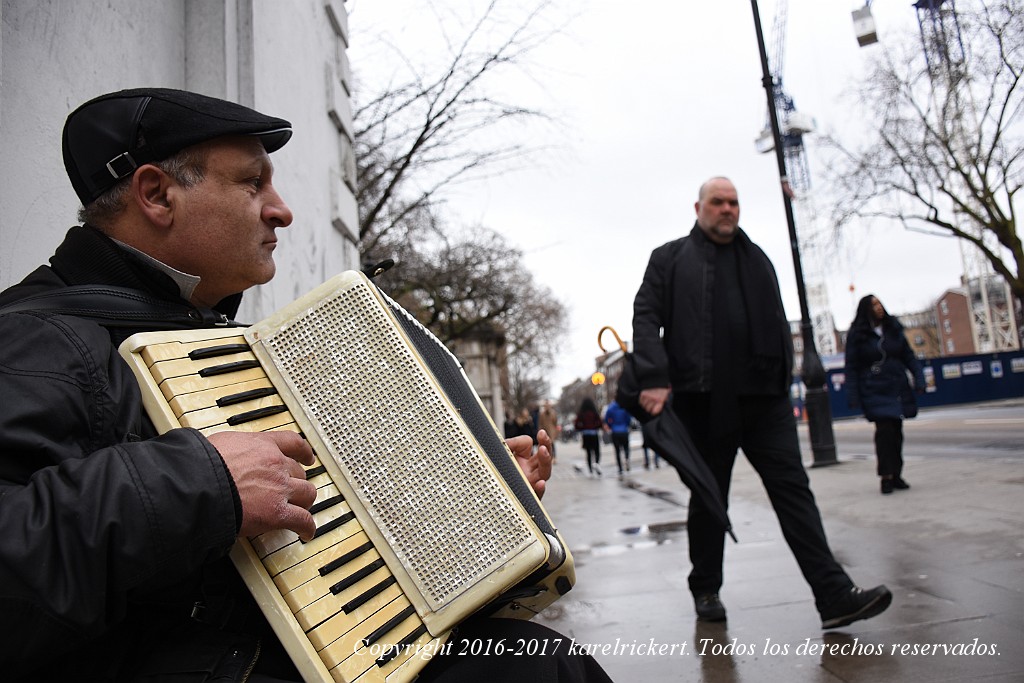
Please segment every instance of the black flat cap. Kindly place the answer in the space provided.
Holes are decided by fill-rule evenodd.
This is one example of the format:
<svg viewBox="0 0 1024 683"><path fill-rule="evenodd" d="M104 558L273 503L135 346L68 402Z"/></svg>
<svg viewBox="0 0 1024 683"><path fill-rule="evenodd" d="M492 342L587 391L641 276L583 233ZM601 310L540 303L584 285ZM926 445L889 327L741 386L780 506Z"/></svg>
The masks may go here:
<svg viewBox="0 0 1024 683"><path fill-rule="evenodd" d="M100 96L82 105L68 116L64 127L62 144L65 167L74 189L85 206L90 203L142 164L161 161L189 146L227 135L258 135L268 153L276 151L288 141L292 133L291 124L285 120L265 115L238 104L186 91L161 88L141 88L121 91Z"/></svg>

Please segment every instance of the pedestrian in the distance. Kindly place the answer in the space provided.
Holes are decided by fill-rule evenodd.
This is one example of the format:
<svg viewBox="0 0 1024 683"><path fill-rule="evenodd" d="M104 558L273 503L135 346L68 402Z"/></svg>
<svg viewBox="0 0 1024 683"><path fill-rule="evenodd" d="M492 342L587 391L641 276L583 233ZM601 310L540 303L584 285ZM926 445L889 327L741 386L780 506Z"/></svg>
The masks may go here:
<svg viewBox="0 0 1024 683"><path fill-rule="evenodd" d="M540 408L538 412L538 428L546 431L551 438L552 442L551 447L552 463L554 464L557 458L556 443L559 439L561 430L558 419L558 413L552 401L546 400Z"/></svg>
<svg viewBox="0 0 1024 683"><path fill-rule="evenodd" d="M586 453L588 474L601 476L600 459L600 438L603 427L601 417L593 400L589 398L584 398L577 413L574 426L576 431L581 434L582 445Z"/></svg>
<svg viewBox="0 0 1024 683"><path fill-rule="evenodd" d="M608 406L605 412L605 422L611 430L611 442L615 451L616 462L619 476L623 476L624 472L630 471L630 455L629 438L630 428L633 418L626 410L613 400Z"/></svg>
<svg viewBox="0 0 1024 683"><path fill-rule="evenodd" d="M903 466L902 447L904 439L902 425L903 419L917 416L916 392L923 392L925 384L922 367L906 339L902 326L896 318L888 313L878 298L868 294L860 300L855 317L850 326L846 342L845 371L849 405L862 410L865 418L875 424L875 444L878 474L882 494L890 494L895 490L910 489L909 485L902 477Z"/></svg>

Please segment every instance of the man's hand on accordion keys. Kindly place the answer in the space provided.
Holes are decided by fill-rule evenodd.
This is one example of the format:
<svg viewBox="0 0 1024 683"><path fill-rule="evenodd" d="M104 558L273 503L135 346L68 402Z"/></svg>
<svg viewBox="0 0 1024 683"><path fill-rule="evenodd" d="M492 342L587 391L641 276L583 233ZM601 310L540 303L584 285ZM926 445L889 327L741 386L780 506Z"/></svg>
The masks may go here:
<svg viewBox="0 0 1024 683"><path fill-rule="evenodd" d="M308 509L316 499L316 486L307 480L302 464L311 465L314 461L314 454L307 442L295 432L287 431L246 432L225 431L210 435L209 439L223 459L233 479L241 501L242 513L240 535L250 537L272 530L287 529L294 531L304 540L312 539L316 525Z"/></svg>
<svg viewBox="0 0 1024 683"><path fill-rule="evenodd" d="M550 477L552 469L551 446L552 442L550 437L545 430L539 430L537 438L537 448L534 449L533 440L528 436L518 436L509 438L506 441L520 468L539 498L543 496L546 486L546 482Z"/></svg>

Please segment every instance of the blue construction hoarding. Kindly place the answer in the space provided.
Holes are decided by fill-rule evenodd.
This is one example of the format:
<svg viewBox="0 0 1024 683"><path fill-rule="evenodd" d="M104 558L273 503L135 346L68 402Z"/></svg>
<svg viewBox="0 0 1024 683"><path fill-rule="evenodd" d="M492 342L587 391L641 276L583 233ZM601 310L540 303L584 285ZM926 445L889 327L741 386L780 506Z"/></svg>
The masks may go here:
<svg viewBox="0 0 1024 683"><path fill-rule="evenodd" d="M926 383L926 393L917 397L921 408L1024 397L1024 351L994 353L944 357L922 360ZM831 367L826 372L833 418L860 416L860 411L848 408L845 373L842 367ZM802 410L802 398L794 387L794 405Z"/></svg>

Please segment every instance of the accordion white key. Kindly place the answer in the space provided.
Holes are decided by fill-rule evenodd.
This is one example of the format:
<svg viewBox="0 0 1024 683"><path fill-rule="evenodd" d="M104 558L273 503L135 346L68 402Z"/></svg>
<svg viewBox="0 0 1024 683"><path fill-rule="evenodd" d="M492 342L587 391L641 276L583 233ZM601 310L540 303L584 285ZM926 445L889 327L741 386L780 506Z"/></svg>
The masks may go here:
<svg viewBox="0 0 1024 683"><path fill-rule="evenodd" d="M159 432L183 426L202 431L290 429L304 434L318 458L306 474L319 488L313 510L318 536L305 544L291 531L277 531L238 541L230 556L306 681L411 681L443 644L452 628L474 613L528 619L569 590L575 581L572 557L519 468L456 358L424 327L359 272L343 273L253 327L146 333L131 336L119 349L141 384L146 410Z"/></svg>

